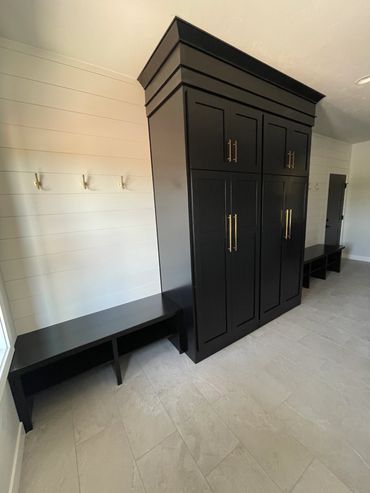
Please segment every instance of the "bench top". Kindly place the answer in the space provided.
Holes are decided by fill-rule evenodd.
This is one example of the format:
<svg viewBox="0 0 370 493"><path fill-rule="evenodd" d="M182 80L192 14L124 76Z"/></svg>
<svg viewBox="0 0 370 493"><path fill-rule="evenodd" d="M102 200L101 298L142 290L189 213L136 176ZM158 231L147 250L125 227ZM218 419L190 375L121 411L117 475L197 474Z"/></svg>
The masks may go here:
<svg viewBox="0 0 370 493"><path fill-rule="evenodd" d="M54 325L18 336L15 345L15 350L11 366L10 373L23 371L32 367L36 367L66 355L75 353L111 339L115 336L126 334L155 323L171 318L179 312L179 307L161 293L141 299Z"/></svg>
<svg viewBox="0 0 370 493"><path fill-rule="evenodd" d="M308 263L328 255L335 253L344 249L345 247L342 245L332 245L318 244L305 248L304 259L304 263Z"/></svg>

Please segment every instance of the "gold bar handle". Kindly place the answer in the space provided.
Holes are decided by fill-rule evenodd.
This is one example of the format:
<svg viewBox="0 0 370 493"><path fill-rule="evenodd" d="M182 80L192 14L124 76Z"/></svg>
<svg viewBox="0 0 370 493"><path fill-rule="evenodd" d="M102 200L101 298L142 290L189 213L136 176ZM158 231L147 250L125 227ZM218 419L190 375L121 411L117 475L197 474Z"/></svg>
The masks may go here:
<svg viewBox="0 0 370 493"><path fill-rule="evenodd" d="M286 209L285 214L285 232L284 239L287 240L289 239L289 209Z"/></svg>
<svg viewBox="0 0 370 493"><path fill-rule="evenodd" d="M295 151L293 151L292 154L292 167L294 170L295 166Z"/></svg>
<svg viewBox="0 0 370 493"><path fill-rule="evenodd" d="M289 235L288 237L291 241L292 237L292 209L290 209L289 212Z"/></svg>
<svg viewBox="0 0 370 493"><path fill-rule="evenodd" d="M228 224L229 236L229 240L228 251L231 252L232 252L232 216L230 213L228 216Z"/></svg>
<svg viewBox="0 0 370 493"><path fill-rule="evenodd" d="M288 161L286 167L290 169L291 169L291 162L292 152L290 151L288 151Z"/></svg>
<svg viewBox="0 0 370 493"><path fill-rule="evenodd" d="M228 148L228 153L227 160L230 164L232 160L232 140L230 139L229 138L227 142Z"/></svg>
<svg viewBox="0 0 370 493"><path fill-rule="evenodd" d="M234 145L233 143L234 149L234 156L233 160L236 164L238 161L238 143L237 139L234 139Z"/></svg>
<svg viewBox="0 0 370 493"><path fill-rule="evenodd" d="M237 214L234 214L234 251L237 251L238 249L238 218Z"/></svg>

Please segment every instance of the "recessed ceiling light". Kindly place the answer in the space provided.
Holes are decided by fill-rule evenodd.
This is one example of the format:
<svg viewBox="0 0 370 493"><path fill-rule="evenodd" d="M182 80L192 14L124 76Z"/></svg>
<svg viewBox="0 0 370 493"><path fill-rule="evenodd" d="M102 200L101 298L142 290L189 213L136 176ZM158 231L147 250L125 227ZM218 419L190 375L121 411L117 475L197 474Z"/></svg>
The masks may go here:
<svg viewBox="0 0 370 493"><path fill-rule="evenodd" d="M362 77L356 81L354 82L358 85L363 85L369 83L370 83L370 75L365 75L367 76Z"/></svg>

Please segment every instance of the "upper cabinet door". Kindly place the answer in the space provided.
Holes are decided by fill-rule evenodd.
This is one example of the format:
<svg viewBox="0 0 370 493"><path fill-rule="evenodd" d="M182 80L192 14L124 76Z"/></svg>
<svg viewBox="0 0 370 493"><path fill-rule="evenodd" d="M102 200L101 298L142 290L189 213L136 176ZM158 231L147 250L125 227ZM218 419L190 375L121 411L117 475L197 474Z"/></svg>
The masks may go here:
<svg viewBox="0 0 370 493"><path fill-rule="evenodd" d="M282 118L269 115L264 115L264 124L263 147L264 150L263 169L265 173L300 176L307 176L309 168L309 162L311 130L310 128Z"/></svg>
<svg viewBox="0 0 370 493"><path fill-rule="evenodd" d="M303 125L292 123L288 138L288 147L291 153L291 168L290 170L292 175L305 176L308 174L309 170L310 145L311 139L311 129Z"/></svg>
<svg viewBox="0 0 370 493"><path fill-rule="evenodd" d="M288 156L288 137L290 121L270 115L264 115L264 122L263 147L263 169L264 173L275 174L290 174L290 153Z"/></svg>
<svg viewBox="0 0 370 493"><path fill-rule="evenodd" d="M261 168L262 127L262 113L249 107L237 104L232 104L230 119L230 123L228 126L229 133L228 138L231 138L232 153L231 168L233 171L252 172L260 172Z"/></svg>
<svg viewBox="0 0 370 493"><path fill-rule="evenodd" d="M188 90L187 95L187 118L188 146L190 167L194 169L222 170L226 171L230 170L232 149L231 142L227 140L227 129L226 129L230 104L228 100L195 90Z"/></svg>

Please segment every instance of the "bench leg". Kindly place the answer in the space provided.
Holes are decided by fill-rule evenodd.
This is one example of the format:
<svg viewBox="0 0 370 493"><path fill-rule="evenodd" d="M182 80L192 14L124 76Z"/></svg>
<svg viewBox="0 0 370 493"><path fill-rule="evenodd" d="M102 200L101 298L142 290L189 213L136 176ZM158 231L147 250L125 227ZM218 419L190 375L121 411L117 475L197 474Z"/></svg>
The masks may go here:
<svg viewBox="0 0 370 493"><path fill-rule="evenodd" d="M122 383L122 377L120 364L119 359L118 347L117 338L113 338L112 340L113 356L113 365L117 380L117 385L121 385Z"/></svg>
<svg viewBox="0 0 370 493"><path fill-rule="evenodd" d="M25 395L22 381L22 377L19 375L9 375L9 383L15 404L17 411L19 419L23 424L26 433L33 429L31 408L28 403L26 395Z"/></svg>
<svg viewBox="0 0 370 493"><path fill-rule="evenodd" d="M179 353L181 354L187 351L187 338L186 336L184 324L184 319L183 321L184 316L182 310L176 315L176 329L178 336L179 349Z"/></svg>

